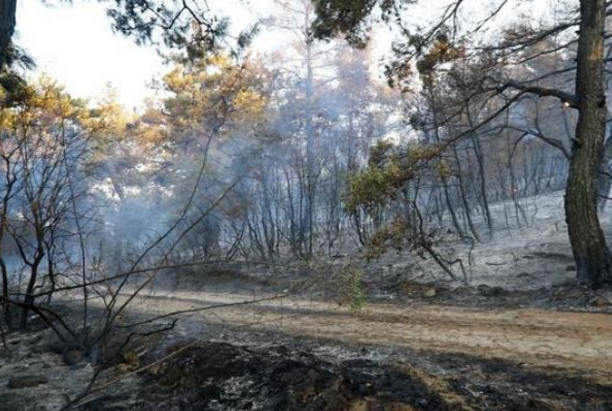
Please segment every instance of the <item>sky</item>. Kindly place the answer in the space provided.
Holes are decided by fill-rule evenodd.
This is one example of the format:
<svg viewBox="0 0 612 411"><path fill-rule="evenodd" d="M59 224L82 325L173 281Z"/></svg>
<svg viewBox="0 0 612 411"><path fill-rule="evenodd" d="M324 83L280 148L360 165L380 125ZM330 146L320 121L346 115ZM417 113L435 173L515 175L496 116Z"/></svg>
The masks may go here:
<svg viewBox="0 0 612 411"><path fill-rule="evenodd" d="M145 98L154 96L154 91L150 86L152 79L169 70L164 68L162 59L152 46L137 46L133 40L112 32L110 20L106 16L104 4L91 0L73 0L71 4L56 0L18 0L17 28L18 32L17 42L28 51L37 63L38 68L32 75L44 73L57 80L75 97L95 99L103 96L109 84L114 88L121 103L128 109L141 107ZM246 5L238 0L211 0L212 9L222 10L221 14L230 16L234 31L238 32L260 18L267 17L262 13L270 13L273 0L249 0ZM281 43L288 41L286 33L264 31L256 40L254 46L259 51L271 51L274 47L282 49ZM449 0L428 0L419 4L423 11L416 11L412 17L417 22L434 3L446 4ZM380 56L384 55L390 44L390 37L377 37L374 48ZM552 0L537 0L528 2L531 9L544 7ZM477 6L482 0L474 1ZM526 0L513 0L520 3Z"/></svg>
<svg viewBox="0 0 612 411"><path fill-rule="evenodd" d="M58 81L75 97L93 99L102 97L111 84L120 102L129 109L142 107L144 99L155 96L155 92L150 86L153 79L168 71L154 46L137 46L132 39L113 33L110 20L106 15L106 5L93 0L73 0L70 5L60 0L18 0L17 29L17 43L28 51L37 63L37 69L29 76L34 77L43 73ZM238 33L259 19L268 17L274 8L274 0L210 0L211 8L221 15L229 15L233 33ZM256 52L264 53L279 50L287 51L286 43L292 40L288 33L265 29L256 37L253 47Z"/></svg>
<svg viewBox="0 0 612 411"><path fill-rule="evenodd" d="M144 99L154 95L154 90L150 86L152 79L168 71L154 46L137 46L133 40L114 33L111 28L111 21L106 15L106 5L90 0L73 0L72 5L55 0L18 0L17 25L17 43L28 51L37 63L37 69L32 76L44 73L57 80L75 97L95 99L103 96L108 85L112 85L118 96L119 101L128 108L140 107ZM224 10L230 14L236 26L249 24L258 17L247 8L238 4L236 0L224 0ZM269 0L257 0L261 3Z"/></svg>
<svg viewBox="0 0 612 411"><path fill-rule="evenodd" d="M148 85L151 78L163 71L162 60L153 47L139 47L131 40L115 34L111 30L110 21L106 16L104 6L96 2L76 1L71 5L45 5L41 0L19 0L17 20L18 33L17 42L33 56L38 66L36 75L41 72L47 74L64 85L73 96L84 98L97 98L107 89L106 85L110 83L117 91L119 100L128 108L139 106L144 98L154 95Z"/></svg>

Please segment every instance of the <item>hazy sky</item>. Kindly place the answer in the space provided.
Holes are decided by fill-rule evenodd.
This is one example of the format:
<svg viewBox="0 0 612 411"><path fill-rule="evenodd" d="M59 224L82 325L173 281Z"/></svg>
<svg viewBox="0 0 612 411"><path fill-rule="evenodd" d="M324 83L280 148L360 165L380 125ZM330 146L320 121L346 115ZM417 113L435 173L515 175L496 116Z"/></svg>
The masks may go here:
<svg viewBox="0 0 612 411"><path fill-rule="evenodd" d="M44 72L65 85L70 93L77 97L94 98L104 92L109 82L116 88L121 102L129 108L139 106L144 98L154 94L148 85L152 78L164 72L163 64L154 47L146 46L137 46L132 40L112 32L110 20L106 16L105 5L91 0L76 0L69 4L62 4L58 1L30 0L19 0L17 20L18 33L17 42L27 49L37 62L38 68L37 72ZM233 0L223 0L224 9L231 15L234 26L246 25L255 20L253 13Z"/></svg>
<svg viewBox="0 0 612 411"><path fill-rule="evenodd" d="M74 0L71 5L55 0L18 0L18 33L17 42L31 53L38 65L38 72L46 73L66 86L69 92L77 97L94 98L101 95L109 82L116 88L120 101L128 108L140 106L144 98L154 94L148 85L152 79L165 71L162 61L153 47L136 45L132 40L113 33L103 4L90 0ZM238 0L211 0L212 6L223 10L222 14L230 16L235 31L242 29L271 11L273 0L250 0L250 8ZM265 31L256 39L255 49L265 50L288 41L286 33L272 33ZM424 15L431 11L435 3L439 8L449 0L427 0L420 3L419 7L415 7L411 17L418 24ZM527 3L529 12L545 9L552 0L513 0L518 3ZM374 44L375 54L384 55L390 43L390 37L385 37ZM482 0L473 0L474 5L482 7Z"/></svg>
<svg viewBox="0 0 612 411"><path fill-rule="evenodd" d="M152 93L146 85L154 75L163 71L162 61L153 48L136 46L132 40L113 34L103 6L96 2L76 1L71 5L49 6L38 0L19 0L17 20L18 34L17 42L29 51L36 61L40 72L46 73L66 86L69 92L78 97L92 97L100 95L107 83L112 83L118 91L120 100L128 107L139 105L144 97Z"/></svg>

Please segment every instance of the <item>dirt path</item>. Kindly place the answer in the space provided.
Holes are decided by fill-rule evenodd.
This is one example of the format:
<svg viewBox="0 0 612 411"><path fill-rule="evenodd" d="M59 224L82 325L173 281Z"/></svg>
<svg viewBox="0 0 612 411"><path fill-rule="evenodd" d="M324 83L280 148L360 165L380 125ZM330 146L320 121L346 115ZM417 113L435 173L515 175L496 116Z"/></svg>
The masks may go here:
<svg viewBox="0 0 612 411"><path fill-rule="evenodd" d="M191 320L238 325L250 325L254 328L272 330L294 335L327 338L350 344L362 344L401 347L474 355L486 358L499 358L534 366L552 366L595 375L607 380L612 378L612 316L605 314L573 313L528 309L503 310L499 309L478 309L425 305L397 306L371 303L361 314L352 315L339 304L286 298L245 305L217 308L189 314ZM137 299L132 307L137 313L163 314L178 310L198 309L203 307L249 301L254 298L242 295L180 292L168 295L156 295Z"/></svg>

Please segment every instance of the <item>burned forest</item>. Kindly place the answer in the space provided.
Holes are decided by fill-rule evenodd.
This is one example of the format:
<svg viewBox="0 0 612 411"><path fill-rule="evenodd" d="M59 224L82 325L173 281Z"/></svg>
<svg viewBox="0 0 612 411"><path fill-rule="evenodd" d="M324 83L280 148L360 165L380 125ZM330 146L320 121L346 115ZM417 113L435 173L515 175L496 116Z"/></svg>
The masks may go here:
<svg viewBox="0 0 612 411"><path fill-rule="evenodd" d="M252 410L341 411L612 410L612 138L612 3L597 0L0 0L0 411Z"/></svg>

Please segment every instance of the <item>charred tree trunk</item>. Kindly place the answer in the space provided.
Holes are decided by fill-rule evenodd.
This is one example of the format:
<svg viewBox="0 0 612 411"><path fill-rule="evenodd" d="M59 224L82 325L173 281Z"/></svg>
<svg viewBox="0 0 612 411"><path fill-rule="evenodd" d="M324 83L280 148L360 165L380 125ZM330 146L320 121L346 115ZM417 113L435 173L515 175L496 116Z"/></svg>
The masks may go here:
<svg viewBox="0 0 612 411"><path fill-rule="evenodd" d="M305 40L306 50L306 63L307 75L305 80L306 86L306 104L305 121L306 143L306 159L307 167L305 193L306 205L305 203L304 228L305 236L303 245L305 250L305 257L311 258L313 249L315 193L316 189L315 152L315 145L314 110L313 103L314 93L313 40L309 31L307 31ZM309 15L305 14L305 27L309 27Z"/></svg>
<svg viewBox="0 0 612 411"><path fill-rule="evenodd" d="M471 209L466 191L465 184L463 176L463 172L456 143L454 143L453 146L454 155L456 163L457 171L457 175L460 193L460 197L464 207L466 216L467 223L470 231L476 240L476 241L481 242L477 231L473 223L471 213Z"/></svg>
<svg viewBox="0 0 612 411"><path fill-rule="evenodd" d="M577 67L576 90L579 117L576 129L575 145L570 163L567 187L565 198L565 208L570 240L577 267L578 278L593 288L598 287L612 278L612 261L600 223L597 211L597 185L599 168L603 158L603 149L605 134L606 104L603 83L604 53L604 28L606 8L606 0L580 0L581 18L577 55Z"/></svg>
<svg viewBox="0 0 612 411"><path fill-rule="evenodd" d="M494 229L494 221L490 211L487 190L486 170L480 142L474 135L470 135L471 140L478 165L479 173L479 178L481 195L483 211L483 215L488 227L489 233L489 238L493 237ZM470 120L470 124L472 124L471 119Z"/></svg>
<svg viewBox="0 0 612 411"><path fill-rule="evenodd" d="M9 330L11 330L13 325L12 320L11 305L9 302L9 285L8 270L4 260L0 255L0 270L2 281L2 300L0 305L2 308L5 322Z"/></svg>
<svg viewBox="0 0 612 411"><path fill-rule="evenodd" d="M15 29L16 23L16 6L17 0L2 0L0 3L0 72L5 66L8 52Z"/></svg>
<svg viewBox="0 0 612 411"><path fill-rule="evenodd" d="M612 176L610 168L610 162L612 159L612 133L610 133L604 145L604 156L600 168L600 173L598 179L598 204L600 213L604 211L612 186Z"/></svg>

